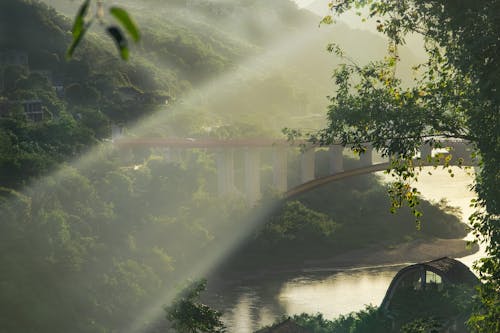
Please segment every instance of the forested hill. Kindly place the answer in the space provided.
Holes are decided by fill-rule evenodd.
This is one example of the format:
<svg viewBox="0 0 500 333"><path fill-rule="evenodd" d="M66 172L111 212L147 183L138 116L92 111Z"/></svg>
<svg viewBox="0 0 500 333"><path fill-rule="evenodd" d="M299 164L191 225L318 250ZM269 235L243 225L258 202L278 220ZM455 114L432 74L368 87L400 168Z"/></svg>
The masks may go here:
<svg viewBox="0 0 500 333"><path fill-rule="evenodd" d="M138 23L143 35L142 41L133 49L132 63L142 63L148 70L150 80L167 83L168 94L183 104L175 118L185 125L172 127L170 135L204 136L211 135L228 135L224 129L231 125L234 129L232 135L250 136L264 133L278 135L284 127L317 128L321 126L328 101L325 97L332 93L331 70L341 60L326 52L326 44L335 42L346 48L346 54L360 63L383 58L386 52L386 41L380 37L339 25L334 28L326 26L318 27L320 18L308 11L298 9L294 3L288 0L268 1L247 0L233 1L189 1L185 0L167 1L150 0L142 1L127 0L119 3L128 8ZM409 50L403 48L400 53L403 60L400 72L408 81L411 75L410 65L418 62ZM45 0L63 11L71 18L76 11L77 4L63 0ZM203 119L207 128L213 129L222 128L220 132L207 133L197 127L197 119ZM107 50L113 51L113 46L109 44Z"/></svg>
<svg viewBox="0 0 500 333"><path fill-rule="evenodd" d="M360 180L361 185L339 188L337 205L357 214L349 214L347 223L327 210L329 203L315 207L321 214L297 202L286 204L268 222L261 206L251 207L238 195L227 198L218 196L214 152L193 149L174 162L161 150L119 150L102 143L109 138L112 124L126 124L134 135L133 122L148 118L156 127L142 135L219 136L275 135L285 126L313 126L317 121L313 114L323 114L324 97L329 91L329 65L337 61L323 51L328 32L318 33L316 18L284 1L241 1L241 6L230 5L234 11L247 11L248 26L264 12L277 18L276 35L267 37L250 29L237 32L226 28L238 26L237 17L225 16L232 25L212 16L212 11L229 2L211 2L215 7L186 8L184 1L169 1L170 7L160 7L163 1L124 1L138 21L143 33L142 41L133 48L130 62L119 61L113 44L98 25L87 35L71 60L65 60L72 20L35 0L0 0L0 52L2 56L0 110L0 332L52 333L83 332L147 332L142 325L154 323L163 317L162 305L170 302L180 284L190 277L205 275L260 223L270 222L257 241L284 249L295 247L294 239L317 241L327 247L346 235L352 219L358 219L354 232L365 229L364 240L376 241L373 226L386 225L384 215L370 228L363 227L370 221L358 217L381 212L367 210L373 197L382 198L384 190L373 178ZM428 210L444 220L435 230L429 228L425 236L450 236L463 235L463 226L456 225L457 220L433 209ZM402 228L394 228L392 242L403 241L408 230L414 231L411 219ZM343 27L336 32L345 40L350 39L350 29ZM79 1L59 0L60 4L76 7ZM271 166L263 167L263 180L271 176ZM235 174L242 174L242 165L235 165ZM146 3L153 8L145 12Z"/></svg>
<svg viewBox="0 0 500 333"><path fill-rule="evenodd" d="M325 52L325 45L333 40L345 46L351 54L361 46L367 50L359 60L365 62L372 58L383 57L386 42L378 37L368 38L358 31L341 26L334 29L318 28L319 17L298 8L290 1L205 1L199 2L177 1L123 1L138 22L142 32L142 41L133 47L131 61L125 62L119 60L114 46L102 27L96 24L70 61L65 60L65 51L71 40L70 32L72 19L35 0L5 0L0 2L0 51L25 53L28 58L27 66L2 65L3 90L0 94L3 113L10 108L20 110L22 101L40 100L44 121L34 126L9 125L9 131L0 137L3 143L2 184L17 186L30 176L42 174L62 161L76 156L96 142L110 137L112 124L127 125L154 113L162 117L154 122L159 128L148 131L147 135L178 136L184 137L279 136L284 127L316 128L321 126L332 87L329 71L340 60ZM65 0L46 0L49 4L65 10L66 15L73 16L79 3ZM26 143L19 146L16 140Z"/></svg>

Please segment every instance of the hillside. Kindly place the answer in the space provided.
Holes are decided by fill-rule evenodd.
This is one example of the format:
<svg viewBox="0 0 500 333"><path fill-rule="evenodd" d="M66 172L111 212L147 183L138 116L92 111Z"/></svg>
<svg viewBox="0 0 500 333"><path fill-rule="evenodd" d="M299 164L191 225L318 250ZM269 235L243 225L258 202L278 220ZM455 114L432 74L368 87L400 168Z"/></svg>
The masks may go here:
<svg viewBox="0 0 500 333"><path fill-rule="evenodd" d="M281 223L304 226L303 220L315 222L283 234L275 234L277 242L297 236L302 240L320 239L317 244L330 245L332 240L359 232L365 240L374 241L363 214L381 214L383 206L367 207L372 197L382 197L383 189L372 176L344 185L353 191L332 192L339 201L336 211L314 193L301 199L302 203L284 203L284 209L270 212L268 205L251 206L240 196L218 197L215 151L192 149L173 162L162 149L115 149L109 139L113 125L126 125L129 135L145 136L220 137L278 135L284 126L313 127L320 124L330 85L329 70L337 60L322 50L331 33L317 28L317 18L285 1L243 1L237 6L226 1L186 11L184 1L169 1L170 6L155 8L164 1L143 1L155 11L141 12L140 4L130 8L143 30L142 42L134 47L130 63L120 61L111 42L98 25L87 35L71 60L65 60L65 50L70 41L71 20L44 4L30 0L1 0L0 5L0 42L2 85L0 96L0 300L0 332L146 332L145 326L155 324L163 318L163 305L170 302L180 284L190 277L204 276L226 258L242 240L251 235L273 235ZM426 233L424 237L461 235L464 229L452 218L430 205L427 209L444 219L439 227ZM224 4L239 14L246 10L249 30L232 33L239 21L230 14L221 20L212 18L213 10L225 9ZM408 237L418 238L407 215L405 223L392 234L390 241L396 243ZM275 16L276 35L253 31L265 15ZM350 202L357 200L366 204L366 208L348 210L339 200ZM345 26L336 31L345 42L357 34ZM391 229L382 221L386 213L377 222L377 228ZM290 205L295 220L283 214ZM72 7L74 2L60 0L57 4ZM270 165L264 165L263 173L270 175ZM355 220L351 232L348 220Z"/></svg>
<svg viewBox="0 0 500 333"><path fill-rule="evenodd" d="M268 1L247 0L233 1L205 1L201 2L148 0L139 2L130 0L121 2L124 7L129 8L143 31L143 41L136 47L133 59L147 65L153 77L161 76L162 72L171 73L176 82L168 82L168 91L178 103L172 110L173 115L160 117L156 123L164 124L159 135L198 136L225 136L227 126L237 127L231 135L249 136L262 135L279 135L283 127L318 128L322 125L327 104L326 96L332 93L331 71L341 60L326 52L326 45L334 41L346 49L346 54L361 63L384 58L387 46L385 40L379 36L350 28L345 25L318 27L319 17L306 10L300 10L290 0ZM401 53L402 63L400 67L401 74L408 83L411 79L410 65L419 62L409 50L402 48ZM71 16L76 9L63 0L46 0L51 4L64 9ZM180 127L167 125L179 119L184 125ZM196 124L198 119L203 119L205 129L201 129Z"/></svg>

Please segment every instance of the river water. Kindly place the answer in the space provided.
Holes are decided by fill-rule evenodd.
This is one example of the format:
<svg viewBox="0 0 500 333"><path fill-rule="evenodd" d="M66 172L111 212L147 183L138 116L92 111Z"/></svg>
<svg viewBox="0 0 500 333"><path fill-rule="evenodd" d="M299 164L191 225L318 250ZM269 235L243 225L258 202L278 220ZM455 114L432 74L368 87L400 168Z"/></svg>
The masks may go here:
<svg viewBox="0 0 500 333"><path fill-rule="evenodd" d="M227 280L215 288L209 289L208 303L224 312L224 320L230 332L243 333L253 332L265 325L271 324L284 315L293 315L305 312L310 314L321 313L325 318L332 319L340 315L359 310L369 304L376 305L380 304L393 277L402 266L385 266L381 267L363 267L346 270L339 270L333 267L315 270L284 273L273 273L241 279ZM454 178L449 177L447 170L431 170L432 176L424 172L419 178L418 188L425 198L436 201L445 198L451 206L460 207L463 219L465 223L473 210L469 207L470 200L476 196L469 189L473 176L460 169L454 168ZM484 255L484 249L473 255L458 259L470 267L474 261ZM385 175L381 174L382 179L387 179Z"/></svg>

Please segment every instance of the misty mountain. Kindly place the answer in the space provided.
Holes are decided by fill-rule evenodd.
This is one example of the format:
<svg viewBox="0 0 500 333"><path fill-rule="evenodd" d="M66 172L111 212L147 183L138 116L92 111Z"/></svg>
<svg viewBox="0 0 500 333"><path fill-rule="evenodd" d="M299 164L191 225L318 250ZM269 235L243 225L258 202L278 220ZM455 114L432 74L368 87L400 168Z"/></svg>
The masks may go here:
<svg viewBox="0 0 500 333"><path fill-rule="evenodd" d="M142 1L126 0L119 3L127 8L139 24L143 38L137 46L133 46L131 64L140 64L147 69L141 76L156 84L155 89L164 89L177 100L182 102L182 107L173 112L175 120L181 117L186 125L182 128L175 126L174 135L220 135L216 133L207 133L196 124L201 117L209 123L204 126L210 128L245 127L230 135L252 136L259 132L279 134L283 127L317 128L321 126L328 102L326 96L331 94L334 88L330 78L333 67L344 61L326 52L326 44L333 42L338 43L350 57L361 64L384 57L386 52L387 42L380 36L355 29L341 23L334 26L318 26L320 17L288 0L189 1L183 0L169 1L147 0ZM409 50L403 48L400 52L404 62L400 67L400 73L408 82L411 76L410 65L419 62ZM46 2L72 17L80 3L63 0L46 0ZM113 47L97 26L92 32L104 43L100 47L112 52Z"/></svg>

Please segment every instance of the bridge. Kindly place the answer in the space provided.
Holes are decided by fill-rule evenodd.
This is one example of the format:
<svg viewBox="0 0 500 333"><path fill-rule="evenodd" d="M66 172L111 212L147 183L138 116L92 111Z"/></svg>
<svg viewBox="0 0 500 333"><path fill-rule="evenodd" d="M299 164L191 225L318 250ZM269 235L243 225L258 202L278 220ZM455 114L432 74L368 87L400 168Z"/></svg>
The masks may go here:
<svg viewBox="0 0 500 333"><path fill-rule="evenodd" d="M203 149L211 151L215 154L217 175L217 186L219 195L223 196L235 194L239 192L244 193L249 203L254 203L258 201L261 195L261 154L266 150L272 150L272 187L288 198L311 190L331 182L355 176L389 169L391 165L388 159L382 160L374 157L374 149L368 144L365 152L359 156L359 161L354 169L344 170L344 150L351 149L339 145L321 146L302 141L292 143L286 140L260 138L256 139L231 139L227 140L209 139L175 138L119 138L114 140L115 145L120 148L159 148L164 149L166 158L173 161L179 158L180 152L192 149ZM463 160L465 165L472 165L470 154L472 149L469 143L461 140L443 140L439 141L440 145L447 150L435 150L429 145L422 146L415 158L422 157L419 161L420 165L430 165L425 158L440 152L451 153L453 158L450 164L457 164L459 159ZM293 186L288 185L288 153L294 149L300 156L300 184ZM329 175L325 176L316 175L316 153L319 149L328 150L329 158ZM244 189L238 190L235 184L235 151L243 151L244 179Z"/></svg>

